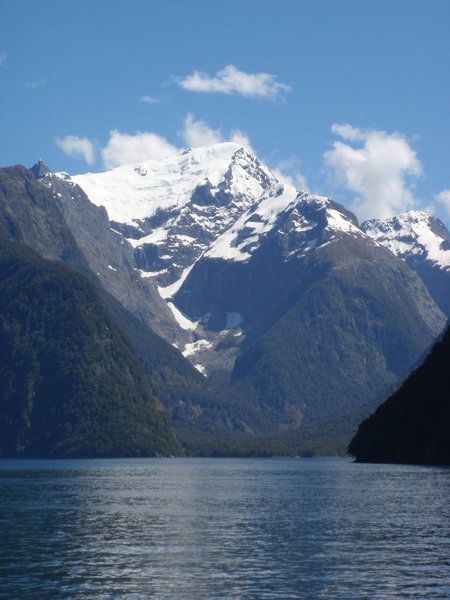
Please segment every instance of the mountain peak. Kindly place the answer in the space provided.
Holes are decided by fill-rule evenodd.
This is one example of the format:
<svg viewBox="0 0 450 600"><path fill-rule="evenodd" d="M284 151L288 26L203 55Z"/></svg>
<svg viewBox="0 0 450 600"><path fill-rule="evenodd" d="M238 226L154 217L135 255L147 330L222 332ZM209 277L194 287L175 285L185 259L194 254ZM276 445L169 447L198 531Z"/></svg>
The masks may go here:
<svg viewBox="0 0 450 600"><path fill-rule="evenodd" d="M430 214L423 211L411 210L389 218L383 219L371 219L364 222L361 226L364 230L385 231L398 230L404 228L412 228L418 224L428 224L430 220L434 218Z"/></svg>
<svg viewBox="0 0 450 600"><path fill-rule="evenodd" d="M427 261L445 269L450 269L450 233L440 220L423 211L409 211L394 217L383 220L374 219L362 223L361 227L367 235L388 248L392 252L404 260Z"/></svg>
<svg viewBox="0 0 450 600"><path fill-rule="evenodd" d="M162 213L173 214L189 204L195 190L205 185L209 187L209 198L212 205L220 196L220 203L223 203L223 193L229 193L240 199L254 197L261 194L268 186L276 180L269 170L257 160L255 156L238 144L230 142L222 142L205 147L191 148L179 154L169 156L161 160L149 160L134 164L121 166L103 173L90 173L74 176L73 180L81 186L94 204L103 205L107 209L110 220L128 225L139 229L141 221Z"/></svg>
<svg viewBox="0 0 450 600"><path fill-rule="evenodd" d="M51 173L51 171L47 164L42 160L40 159L39 161L32 166L30 170L32 171L36 178L37 179L41 179L50 173Z"/></svg>

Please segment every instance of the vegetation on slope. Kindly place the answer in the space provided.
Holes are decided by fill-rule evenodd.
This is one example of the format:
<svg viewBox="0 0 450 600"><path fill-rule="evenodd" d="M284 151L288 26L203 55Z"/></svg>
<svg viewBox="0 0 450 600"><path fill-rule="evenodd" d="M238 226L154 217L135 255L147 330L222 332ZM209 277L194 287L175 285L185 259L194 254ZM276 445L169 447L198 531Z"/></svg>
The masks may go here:
<svg viewBox="0 0 450 600"><path fill-rule="evenodd" d="M143 371L125 338L106 313L95 291L86 279L68 267L45 261L23 246L0 238L0 456L149 456L179 452L180 448L162 406L149 387Z"/></svg>
<svg viewBox="0 0 450 600"><path fill-rule="evenodd" d="M137 317L106 290L103 279L90 269L85 255L93 250L86 247L86 241L75 239L76 233L70 230L61 209L58 198L53 189L38 179L40 164L31 170L18 166L0 169L0 221L10 238L24 243L38 252L42 257L57 260L70 265L87 277L96 290L113 320L125 334L142 364L151 387L172 416L175 427L188 428L203 433L207 432L213 435L242 429L238 418L234 416L234 407L229 404L220 390L215 390L203 376L170 344L153 331L146 323ZM86 213L78 218L84 225L90 220L94 226L105 225L98 214L99 208L94 206L87 198L79 202L78 211ZM66 194L73 195L74 191L70 185L60 181L61 191L67 187ZM120 247L121 241L114 233L113 238ZM100 237L105 234L102 228ZM67 196L62 199L67 202Z"/></svg>
<svg viewBox="0 0 450 600"><path fill-rule="evenodd" d="M392 260L391 254L380 249L374 257L369 249L346 239L317 252L311 263L305 258L303 272L299 274L297 288L292 290L280 312L265 332L248 344L243 344L241 353L236 362L232 378L233 389L246 403L258 407L261 417L260 432L276 425L282 428L297 423L309 424L324 422L342 416L379 397L381 392L404 376L433 341L433 334L414 302L416 290L412 287L418 280L401 261Z"/></svg>

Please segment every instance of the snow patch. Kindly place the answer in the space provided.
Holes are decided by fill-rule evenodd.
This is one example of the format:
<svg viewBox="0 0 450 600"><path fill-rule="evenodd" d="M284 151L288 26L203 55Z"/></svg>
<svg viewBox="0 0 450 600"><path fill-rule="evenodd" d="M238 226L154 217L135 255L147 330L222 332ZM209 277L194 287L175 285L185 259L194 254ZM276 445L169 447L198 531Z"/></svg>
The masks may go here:
<svg viewBox="0 0 450 600"><path fill-rule="evenodd" d="M198 325L198 322L192 321L181 312L171 301L167 303L180 327L186 330L194 331Z"/></svg>
<svg viewBox="0 0 450 600"><path fill-rule="evenodd" d="M161 228L156 230L148 235L138 239L128 238L128 241L132 247L136 248L145 244L153 244L157 245L163 243L167 238L169 232L165 229Z"/></svg>
<svg viewBox="0 0 450 600"><path fill-rule="evenodd" d="M398 256L404 259L411 255L420 256L446 270L450 269L450 250L446 249L443 238L432 230L432 215L419 211L409 211L391 219L381 220L372 220L363 224L366 234Z"/></svg>
<svg viewBox="0 0 450 600"><path fill-rule="evenodd" d="M202 350L212 348L212 343L204 339L201 339L191 343L187 343L182 353L184 357L192 356Z"/></svg>
<svg viewBox="0 0 450 600"><path fill-rule="evenodd" d="M207 375L206 368L202 365L198 363L193 365L202 375L206 377Z"/></svg>
<svg viewBox="0 0 450 600"><path fill-rule="evenodd" d="M138 270L142 278L148 278L155 277L159 276L168 272L168 269L161 269L163 270L155 271L150 271Z"/></svg>
<svg viewBox="0 0 450 600"><path fill-rule="evenodd" d="M161 297L165 299L170 298L175 295L180 288L192 269L195 263L184 269L180 278L172 284L168 286L164 287L157 287Z"/></svg>
<svg viewBox="0 0 450 600"><path fill-rule="evenodd" d="M257 244L261 237L272 229L280 213L294 204L298 196L297 190L290 186L277 186L263 196L256 209L250 208L239 218L231 228L221 235L217 239L204 255L211 258L219 258L230 261L244 261L250 258L252 254L245 248L251 244ZM242 236L242 231L250 230L247 236Z"/></svg>
<svg viewBox="0 0 450 600"><path fill-rule="evenodd" d="M346 217L341 213L334 209L328 208L327 211L328 228L331 229L352 233L361 234L360 229L353 224L350 219Z"/></svg>

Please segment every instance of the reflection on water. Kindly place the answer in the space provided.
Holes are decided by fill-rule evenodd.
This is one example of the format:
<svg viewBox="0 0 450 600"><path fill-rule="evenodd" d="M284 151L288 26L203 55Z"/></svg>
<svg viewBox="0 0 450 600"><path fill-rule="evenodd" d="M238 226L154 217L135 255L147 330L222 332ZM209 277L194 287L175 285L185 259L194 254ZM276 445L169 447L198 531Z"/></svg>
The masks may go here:
<svg viewBox="0 0 450 600"><path fill-rule="evenodd" d="M449 525L450 469L353 464L346 460L232 459L142 459L138 460L69 461L0 461L0 597L5 598L165 598L169 599L236 598L450 598L450 554Z"/></svg>

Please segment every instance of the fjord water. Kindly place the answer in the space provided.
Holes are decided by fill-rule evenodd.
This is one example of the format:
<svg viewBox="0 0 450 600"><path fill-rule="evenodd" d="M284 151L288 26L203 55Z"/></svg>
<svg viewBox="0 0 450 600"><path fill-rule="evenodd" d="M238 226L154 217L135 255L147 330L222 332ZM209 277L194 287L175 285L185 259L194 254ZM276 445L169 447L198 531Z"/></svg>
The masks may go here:
<svg viewBox="0 0 450 600"><path fill-rule="evenodd" d="M221 598L450 598L450 469L391 465L357 465L345 459L142 459L138 460L104 460L0 461L0 598L151 598L184 599Z"/></svg>

